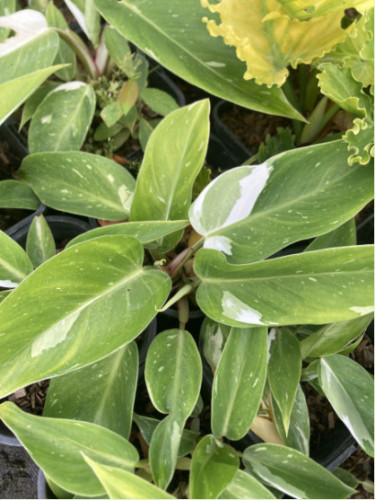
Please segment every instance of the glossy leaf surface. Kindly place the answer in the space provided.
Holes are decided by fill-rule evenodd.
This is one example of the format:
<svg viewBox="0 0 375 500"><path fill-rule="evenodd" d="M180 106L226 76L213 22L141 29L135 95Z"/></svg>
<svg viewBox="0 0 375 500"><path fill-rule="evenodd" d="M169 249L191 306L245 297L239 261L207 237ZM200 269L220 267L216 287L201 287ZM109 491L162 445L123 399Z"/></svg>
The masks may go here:
<svg viewBox="0 0 375 500"><path fill-rule="evenodd" d="M320 249L337 247L346 246L352 246L356 244L356 228L355 219L353 218L348 221L341 226L334 230L320 236L316 238L306 247L305 251L319 250Z"/></svg>
<svg viewBox="0 0 375 500"><path fill-rule="evenodd" d="M318 370L319 382L325 394L339 417L348 428L350 432L365 452L374 457L374 429L373 425L374 417L374 390L373 379L369 373L357 363L349 358L336 354L320 358Z"/></svg>
<svg viewBox="0 0 375 500"><path fill-rule="evenodd" d="M274 487L296 498L308 498L313 499L330 498L334 499L345 498L356 491L348 487L336 478L333 474L305 455L291 448L274 444L257 444L246 449L244 453L243 459L246 469L253 475L267 485Z"/></svg>
<svg viewBox="0 0 375 500"><path fill-rule="evenodd" d="M224 436L231 440L238 440L245 436L249 430L253 420L257 413L261 400L266 379L267 361L267 328L232 328L219 361L213 382L212 403L211 426L213 434L218 438Z"/></svg>
<svg viewBox="0 0 375 500"><path fill-rule="evenodd" d="M218 498L225 499L275 499L274 495L259 481L243 470L237 470L236 474L231 482L219 496Z"/></svg>
<svg viewBox="0 0 375 500"><path fill-rule="evenodd" d="M40 202L38 198L27 184L14 180L4 180L0 182L0 208L15 208L35 210L39 207Z"/></svg>
<svg viewBox="0 0 375 500"><path fill-rule="evenodd" d="M32 263L35 268L55 255L56 249L54 238L46 220L43 215L35 216L31 224L27 235L26 246L26 251Z"/></svg>
<svg viewBox="0 0 375 500"><path fill-rule="evenodd" d="M95 496L104 492L103 488L95 475L85 461L82 455L86 455L101 463L133 471L138 459L138 454L135 448L125 439L113 432L96 425L90 423L71 420L39 417L25 413L19 409L12 403L5 402L0 407L0 416L16 435L38 466L42 468L47 476L63 489L85 496Z"/></svg>
<svg viewBox="0 0 375 500"><path fill-rule="evenodd" d="M45 153L36 153L25 158L18 172L19 176L27 182L45 204L58 210L110 220L123 220L128 216L133 195L135 183L134 179L128 171L109 159L96 155L80 152L49 152Z"/></svg>
<svg viewBox="0 0 375 500"><path fill-rule="evenodd" d="M205 237L204 247L219 250L226 254L229 262L236 263L247 263L265 258L294 242L329 232L341 225L356 214L373 196L373 170L359 167L350 167L346 165L348 156L347 147L344 141L333 142L287 151L271 158L261 165L234 168L218 177L205 188L190 208L189 217L192 225L197 232Z"/></svg>
<svg viewBox="0 0 375 500"><path fill-rule="evenodd" d="M219 251L202 249L197 253L194 266L195 272L202 281L197 292L197 301L204 313L217 321L234 326L261 325L322 324L338 321L344 321L368 314L373 310L373 246L366 246L336 248L298 254L245 265L235 265L227 264L224 255ZM281 296L279 290L284 290Z"/></svg>
<svg viewBox="0 0 375 500"><path fill-rule="evenodd" d="M288 102L281 90L275 88L269 89L265 86L259 86L252 82L243 81L244 65L236 58L234 49L229 48L219 39L210 36L201 18L208 14L195 0L187 0L182 3L172 3L168 0L157 1L147 0L140 4L127 0L120 3L106 0L95 0L96 5L104 18L129 40L139 47L149 56L180 77L208 92L245 107L267 113L287 116L299 119L300 115Z"/></svg>
<svg viewBox="0 0 375 500"><path fill-rule="evenodd" d="M143 248L137 240L126 236L109 236L83 243L60 253L35 271L0 306L0 315L3 334L0 338L1 377L0 394L5 395L32 382L65 373L84 366L104 357L132 340L144 330L168 296L170 288L170 280L166 273L155 269L142 268Z"/></svg>
<svg viewBox="0 0 375 500"><path fill-rule="evenodd" d="M32 263L26 253L18 243L17 243L4 232L0 231L0 286L4 288L15 288L21 281L25 279L28 274L32 272L33 268Z"/></svg>
<svg viewBox="0 0 375 500"><path fill-rule="evenodd" d="M22 129L25 124L31 119L35 112L38 107L46 96L54 89L59 86L59 82L53 81L47 81L36 90L27 100L24 105L22 109L22 116L20 125L18 129Z"/></svg>

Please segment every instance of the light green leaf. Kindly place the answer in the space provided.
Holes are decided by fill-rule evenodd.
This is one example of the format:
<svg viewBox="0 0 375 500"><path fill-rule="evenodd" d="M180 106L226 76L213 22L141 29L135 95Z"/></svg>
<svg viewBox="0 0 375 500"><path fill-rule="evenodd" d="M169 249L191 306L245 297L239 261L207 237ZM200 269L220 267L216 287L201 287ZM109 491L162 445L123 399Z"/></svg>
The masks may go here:
<svg viewBox="0 0 375 500"><path fill-rule="evenodd" d="M274 487L296 498L303 498L313 499L330 498L334 499L345 498L356 491L348 487L327 470L299 451L279 445L273 444L257 444L246 449L243 456L243 461L247 470L253 475L267 485Z"/></svg>
<svg viewBox="0 0 375 500"><path fill-rule="evenodd" d="M286 446L293 448L309 456L310 426L310 421L309 412L304 393L299 384L296 394L290 416L290 422L287 436L284 427L282 414L276 402L273 399L273 411L278 432Z"/></svg>
<svg viewBox="0 0 375 500"><path fill-rule="evenodd" d="M191 223L197 232L205 237L204 247L220 250L226 254L228 261L236 264L247 263L265 258L294 242L326 233L336 228L354 216L373 196L373 172L371 168L351 167L346 165L348 154L345 141L334 141L329 143L300 148L282 153L259 165L238 167L226 172L212 181L194 202L190 209L189 216Z"/></svg>
<svg viewBox="0 0 375 500"><path fill-rule="evenodd" d="M366 165L371 161L371 157L374 157L374 123L364 119L357 118L353 120L354 126L346 132L343 138L348 145L348 149L351 153L348 159L348 164L353 167L355 164ZM373 170L370 165L367 170Z"/></svg>
<svg viewBox="0 0 375 500"><path fill-rule="evenodd" d="M236 474L231 482L219 496L220 499L274 499L275 497L263 484L247 473L242 470L237 470Z"/></svg>
<svg viewBox="0 0 375 500"><path fill-rule="evenodd" d="M109 104L103 108L100 114L101 117L106 125L109 127L113 126L123 115L123 111L121 105L119 101L117 101Z"/></svg>
<svg viewBox="0 0 375 500"><path fill-rule="evenodd" d="M156 221L128 222L100 227L79 235L68 243L67 247L95 238L108 235L129 235L139 240L142 244L148 248L157 248L157 240L163 237L186 227L190 223L186 220L182 220L180 221Z"/></svg>
<svg viewBox="0 0 375 500"><path fill-rule="evenodd" d="M187 218L194 182L202 166L205 157L209 133L209 100L203 100L188 106L175 110L162 120L152 134L148 142L143 162L138 176L134 198L131 209L131 221L154 220L178 220ZM171 236L164 241L165 246L172 246L179 240Z"/></svg>
<svg viewBox="0 0 375 500"><path fill-rule="evenodd" d="M0 407L0 416L21 442L37 465L42 468L46 475L60 487L68 491L89 497L98 495L104 492L103 488L83 458L83 454L105 465L116 466L132 472L139 458L137 451L132 444L117 434L102 427L91 423L64 419L40 417L23 412L13 403L5 402Z"/></svg>
<svg viewBox="0 0 375 500"><path fill-rule="evenodd" d="M152 124L148 121L142 118L141 118L139 122L138 137L140 143L143 151L145 151L148 141L154 129L153 128Z"/></svg>
<svg viewBox="0 0 375 500"><path fill-rule="evenodd" d="M12 288L17 287L19 283L27 277L33 270L33 266L28 256L21 246L13 240L7 234L0 230L0 286L4 288Z"/></svg>
<svg viewBox="0 0 375 500"><path fill-rule="evenodd" d="M146 383L150 397L155 407L162 413L171 413L183 420L187 419L193 410L199 395L202 377L202 366L200 356L193 337L186 331L171 329L158 334L149 348L146 360L145 373Z"/></svg>
<svg viewBox="0 0 375 500"><path fill-rule="evenodd" d="M27 100L22 110L22 117L21 122L19 128L20 129L31 119L38 107L46 96L54 89L59 86L58 82L51 81L47 81L32 94Z"/></svg>
<svg viewBox="0 0 375 500"><path fill-rule="evenodd" d="M130 434L132 420L133 408L138 377L138 350L135 342L131 342L103 359L93 364L62 376L52 379L48 391L44 411L45 416L57 418L67 418L91 422L107 428L128 439Z"/></svg>
<svg viewBox="0 0 375 500"><path fill-rule="evenodd" d="M139 92L137 82L133 79L127 79L123 85L118 94L118 101L120 102L122 111L125 116L126 116L136 103L138 98Z"/></svg>
<svg viewBox="0 0 375 500"><path fill-rule="evenodd" d="M320 358L318 372L319 382L324 392L339 418L342 420L361 447L368 454L374 457L374 388L373 379L369 373L357 363L349 358L336 354Z"/></svg>
<svg viewBox="0 0 375 500"><path fill-rule="evenodd" d="M287 329L271 329L269 336L269 340L270 346L269 350L268 373L268 379L272 393L282 414L284 427L286 434L288 434L289 424L296 394L299 384L302 366L302 358L299 343L295 335Z"/></svg>
<svg viewBox="0 0 375 500"><path fill-rule="evenodd" d="M342 0L338 2L335 0L319 0L315 1L309 0L277 0L285 9L289 16L302 20L306 20L312 17L328 15L327 14L338 11L343 14L345 9L352 7L356 8L359 12L363 12L371 6L371 2L368 0Z"/></svg>
<svg viewBox="0 0 375 500"><path fill-rule="evenodd" d="M89 38L96 49L99 41L99 37L101 29L101 19L99 13L96 8L93 0L85 0L85 23L87 30L89 34Z"/></svg>
<svg viewBox="0 0 375 500"><path fill-rule="evenodd" d="M0 292L0 303L7 298L12 291L13 290L5 290Z"/></svg>
<svg viewBox="0 0 375 500"><path fill-rule="evenodd" d="M16 0L2 0L0 3L0 16L6 16L15 12L16 10ZM0 28L0 43L4 41L9 35L10 34L10 30L6 28Z"/></svg>
<svg viewBox="0 0 375 500"><path fill-rule="evenodd" d="M0 306L0 322L2 326L2 335L0 339L0 393L2 397L29 383L66 373L92 363L102 358L128 343L140 334L150 322L166 299L170 290L170 280L167 274L159 270L142 267L143 259L143 247L136 239L126 236L109 236L82 243L62 252L51 259L33 273Z"/></svg>
<svg viewBox="0 0 375 500"><path fill-rule="evenodd" d="M39 197L43 203L55 209L72 213L110 220L122 220L128 217L134 189L135 181L128 171L116 163L106 158L96 155L80 152L49 152L45 153L36 153L25 158L18 172L19 177L25 180Z"/></svg>
<svg viewBox="0 0 375 500"><path fill-rule="evenodd" d="M37 267L55 255L56 249L54 238L46 220L43 215L35 216L31 224L27 235L26 246L26 251L34 267Z"/></svg>
<svg viewBox="0 0 375 500"><path fill-rule="evenodd" d="M364 332L371 321L373 315L369 314L361 317L346 321L323 326L307 337L300 341L300 346L302 355L304 359L307 357L318 357L336 353L340 351Z"/></svg>
<svg viewBox="0 0 375 500"><path fill-rule="evenodd" d="M218 498L218 496L232 481L239 467L239 459L232 447L217 440L212 435L206 435L198 444L193 454L190 476L190 498L195 499L205 499Z"/></svg>
<svg viewBox="0 0 375 500"><path fill-rule="evenodd" d="M262 396L266 379L267 361L267 328L232 328L219 361L213 383L211 425L213 434L218 438L224 436L231 440L238 440L246 435L258 411Z"/></svg>
<svg viewBox="0 0 375 500"><path fill-rule="evenodd" d="M319 250L320 249L337 247L346 246L352 246L356 245L356 228L355 219L353 218L345 223L341 226L334 230L320 236L316 238L306 247L305 251Z"/></svg>
<svg viewBox="0 0 375 500"><path fill-rule="evenodd" d="M40 203L38 198L27 184L14 180L4 180L0 182L0 208L14 208L35 210L39 207Z"/></svg>
<svg viewBox="0 0 375 500"><path fill-rule="evenodd" d="M200 333L201 349L206 360L210 366L213 372L216 370L226 342L231 330L229 326L218 323L209 318L205 318L202 325Z"/></svg>
<svg viewBox="0 0 375 500"><path fill-rule="evenodd" d="M135 69L134 69L132 53L128 42L118 31L111 26L106 26L104 30L105 44L108 51L111 57L115 62L118 67L131 77L134 77Z"/></svg>
<svg viewBox="0 0 375 500"><path fill-rule="evenodd" d="M197 253L194 266L195 272L202 281L197 292L197 302L204 313L217 321L234 326L262 325L321 324L352 319L370 313L373 309L373 246L366 245L355 247L345 247L308 252L245 265L232 265L227 263L223 254L215 250L201 250Z"/></svg>
<svg viewBox="0 0 375 500"><path fill-rule="evenodd" d="M174 497L161 489L142 478L132 473L120 468L105 465L84 455L83 455L86 461L93 470L111 499L172 499Z"/></svg>
<svg viewBox="0 0 375 500"><path fill-rule="evenodd" d="M79 150L84 141L94 115L96 98L95 93L92 87L81 82L72 81L61 85L48 94L37 109L31 121L28 138L30 153L49 151L70 151Z"/></svg>
<svg viewBox="0 0 375 500"><path fill-rule="evenodd" d="M155 88L144 88L140 94L141 98L148 107L158 114L164 116L168 114L178 108L178 105L174 98L167 93L159 89Z"/></svg>
<svg viewBox="0 0 375 500"><path fill-rule="evenodd" d="M96 5L105 19L127 38L160 64L190 83L220 97L256 111L302 119L301 115L290 105L281 90L274 87L269 89L243 79L244 65L236 57L234 49L227 46L220 40L210 36L202 20L207 13L196 0L187 0L177 3L166 0L155 1L151 0L144 1L140 4L127 0L120 3L103 0L95 0Z"/></svg>

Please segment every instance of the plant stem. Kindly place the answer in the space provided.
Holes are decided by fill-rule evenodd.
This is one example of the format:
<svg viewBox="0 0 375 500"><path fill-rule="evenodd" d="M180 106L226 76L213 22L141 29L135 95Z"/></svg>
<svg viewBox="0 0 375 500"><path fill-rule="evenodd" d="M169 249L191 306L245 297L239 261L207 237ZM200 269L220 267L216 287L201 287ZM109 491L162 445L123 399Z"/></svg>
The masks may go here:
<svg viewBox="0 0 375 500"><path fill-rule="evenodd" d="M95 63L90 53L88 48L79 36L70 29L63 30L55 29L61 38L71 47L82 64L87 72L90 79L95 80L98 78L98 71Z"/></svg>
<svg viewBox="0 0 375 500"><path fill-rule="evenodd" d="M162 312L166 310L181 299L183 297L188 294L193 290L193 286L190 284L188 284L184 286L167 302L166 303L161 309L157 309L158 312Z"/></svg>

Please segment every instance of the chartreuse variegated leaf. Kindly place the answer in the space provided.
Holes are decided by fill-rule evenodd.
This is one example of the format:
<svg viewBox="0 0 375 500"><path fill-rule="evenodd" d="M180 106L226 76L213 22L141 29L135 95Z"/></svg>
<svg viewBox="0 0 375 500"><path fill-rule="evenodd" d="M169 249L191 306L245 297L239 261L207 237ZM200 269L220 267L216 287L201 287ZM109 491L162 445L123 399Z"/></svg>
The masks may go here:
<svg viewBox="0 0 375 500"><path fill-rule="evenodd" d="M343 137L344 141L348 144L348 151L351 153L348 159L348 164L353 167L356 164L365 165L369 163L374 156L374 122L364 119L356 118L353 123L354 123L353 127L347 131ZM368 170L373 170L370 165Z"/></svg>
<svg viewBox="0 0 375 500"><path fill-rule="evenodd" d="M290 417L289 429L287 435L285 431L282 414L276 402L273 399L273 412L276 426L279 434L286 446L293 448L303 453L308 456L309 454L310 426L309 413L304 393L300 385L298 385Z"/></svg>
<svg viewBox="0 0 375 500"><path fill-rule="evenodd" d="M216 370L218 364L226 342L232 329L226 325L218 323L209 318L206 317L203 322L200 333L201 349L206 360L210 366L213 372Z"/></svg>
<svg viewBox="0 0 375 500"><path fill-rule="evenodd" d="M337 353L347 346L351 342L361 335L366 329L372 319L372 313L361 317L346 321L323 326L307 337L300 341L300 347L303 358L310 357L319 357Z"/></svg>
<svg viewBox="0 0 375 500"><path fill-rule="evenodd" d="M31 224L27 235L26 246L26 251L32 263L35 268L55 255L56 251L56 247L53 235L44 216L42 215L35 216Z"/></svg>
<svg viewBox="0 0 375 500"><path fill-rule="evenodd" d="M218 440L213 435L206 435L198 444L193 454L190 475L190 493L189 497L193 499L210 499L217 498L224 489L230 484L239 468L239 459L232 447Z"/></svg>
<svg viewBox="0 0 375 500"><path fill-rule="evenodd" d="M96 155L80 152L47 152L29 155L25 158L18 172L19 177L28 183L40 198L42 202L53 208L71 213L112 220L122 220L128 217L134 192L135 180L128 171L116 163L106 158Z"/></svg>
<svg viewBox="0 0 375 500"><path fill-rule="evenodd" d="M110 499L172 499L174 497L141 477L124 469L103 464L98 461L88 457L84 453L83 457L95 473L97 477L102 484Z"/></svg>
<svg viewBox="0 0 375 500"><path fill-rule="evenodd" d="M219 251L202 249L197 253L194 266L196 274L202 281L197 292L197 302L206 315L217 321L234 326L265 325L322 324L352 319L370 313L373 309L373 247L368 245L353 247L343 247L299 254L243 265L232 265L227 263L224 255Z"/></svg>
<svg viewBox="0 0 375 500"><path fill-rule="evenodd" d="M54 483L66 490L81 495L90 497L104 493L103 487L84 459L83 454L103 464L117 467L132 472L139 458L136 448L126 440L114 432L92 423L63 419L40 417L23 412L13 403L5 402L0 407L0 417L4 422L14 433L36 463Z"/></svg>
<svg viewBox="0 0 375 500"><path fill-rule="evenodd" d="M258 328L232 328L221 356L214 376L212 398L211 428L213 433L217 438L226 437L231 440L239 440L248 432L260 405L266 379L267 361L267 328L262 327Z"/></svg>
<svg viewBox="0 0 375 500"><path fill-rule="evenodd" d="M321 57L346 36L346 32L341 27L342 11L327 14L323 17L311 18L305 21L290 18L277 0L265 2L261 0L254 0L250 2L244 2L237 0L223 0L219 3L211 3L207 0L202 0L202 5L209 8L212 13L219 13L221 22L219 25L214 19L207 21L207 27L211 35L223 37L226 44L236 47L236 56L247 64L247 69L244 75L244 79L254 79L257 84L276 85L280 87L285 81L288 75L288 66L295 68L300 63L310 64L313 59Z"/></svg>
<svg viewBox="0 0 375 500"><path fill-rule="evenodd" d="M5 288L12 288L17 287L19 283L23 281L33 270L33 266L27 254L18 243L17 243L1 230L0 233L0 287Z"/></svg>
<svg viewBox="0 0 375 500"><path fill-rule="evenodd" d="M273 444L258 444L249 447L244 452L243 461L247 470L253 475L267 485L278 489L295 498L332 498L334 499L345 498L356 491L348 487L327 470L323 467L299 451L284 446Z"/></svg>
<svg viewBox="0 0 375 500"><path fill-rule="evenodd" d="M356 228L355 219L353 218L348 221L341 226L334 230L320 236L316 238L306 247L305 251L319 250L320 249L337 247L346 246L352 246L356 244Z"/></svg>
<svg viewBox="0 0 375 500"><path fill-rule="evenodd" d="M83 233L70 241L67 247L95 238L108 235L128 235L137 239L148 248L158 247L156 241L161 238L184 228L189 224L188 220L184 220L180 221L153 221L131 222L117 224L100 227L87 232Z"/></svg>
<svg viewBox="0 0 375 500"><path fill-rule="evenodd" d="M167 274L159 270L142 267L144 253L142 245L136 239L126 236L107 236L86 242L61 252L31 274L0 306L0 322L2 326L0 341L0 398L29 383L69 372L99 360L131 341L144 330L168 296L170 289L170 280Z"/></svg>
<svg viewBox="0 0 375 500"><path fill-rule="evenodd" d="M269 336L269 350L268 373L268 379L272 393L280 409L282 414L285 433L288 434L289 424L293 406L299 384L302 366L302 359L299 342L294 334L287 329L271 329Z"/></svg>
<svg viewBox="0 0 375 500"><path fill-rule="evenodd" d="M27 184L14 180L4 180L0 182L0 208L15 208L35 210L39 207L40 202L38 198Z"/></svg>
<svg viewBox="0 0 375 500"><path fill-rule="evenodd" d="M209 100L204 100L171 112L157 127L153 132L148 142L143 162L138 175L135 193L131 209L131 221L158 220L178 220L187 218L192 196L194 182L203 164L207 148L209 132ZM164 245L171 246L176 243L176 238L170 237L165 240Z"/></svg>
<svg viewBox="0 0 375 500"><path fill-rule="evenodd" d="M371 0L342 0L338 3L337 0L319 0L315 1L309 0L277 0L279 2L290 16L302 20L310 19L311 17L322 16L339 11L343 15L345 9L352 7L356 8L359 12L363 12L371 8L372 4Z"/></svg>
<svg viewBox="0 0 375 500"><path fill-rule="evenodd" d="M31 121L28 138L30 153L49 151L70 151L79 150L83 143L92 120L94 113L96 100L95 93L91 85L76 81L72 81L61 85L50 92L38 107Z"/></svg>
<svg viewBox="0 0 375 500"><path fill-rule="evenodd" d="M369 373L357 363L351 359L338 354L334 354L320 359L318 370L319 382L325 394L338 416L344 423L363 450L369 455L374 456L374 388L373 379Z"/></svg>
<svg viewBox="0 0 375 500"><path fill-rule="evenodd" d="M51 380L44 408L44 416L59 418L67 418L91 422L107 428L121 435L127 439L129 438L132 421L133 408L138 376L138 350L135 342L131 342L103 359L91 365L55 378Z"/></svg>
<svg viewBox="0 0 375 500"><path fill-rule="evenodd" d="M350 167L346 164L348 155L347 146L344 141L334 141L330 143L317 145L285 152L271 158L262 164L254 166L245 166L233 169L218 177L206 187L192 205L189 214L190 221L196 231L205 237L204 247L220 250L226 254L229 262L238 263L247 263L267 257L284 247L294 242L326 233L338 227L351 218L373 197L373 171L359 166Z"/></svg>
<svg viewBox="0 0 375 500"><path fill-rule="evenodd" d="M242 470L237 470L236 474L224 491L220 494L218 498L223 499L274 499L275 497L262 483L249 474Z"/></svg>
<svg viewBox="0 0 375 500"><path fill-rule="evenodd" d="M300 119L301 115L290 105L281 90L276 88L269 89L265 86L260 86L252 82L243 81L244 65L236 58L234 49L227 46L219 39L211 37L201 19L208 13L196 0L186 0L182 3L176 3L165 0L154 1L150 0L144 1L140 4L127 0L120 3L103 0L95 0L96 5L104 18L129 40L139 47L148 55L185 80L213 94L240 105L258 111Z"/></svg>

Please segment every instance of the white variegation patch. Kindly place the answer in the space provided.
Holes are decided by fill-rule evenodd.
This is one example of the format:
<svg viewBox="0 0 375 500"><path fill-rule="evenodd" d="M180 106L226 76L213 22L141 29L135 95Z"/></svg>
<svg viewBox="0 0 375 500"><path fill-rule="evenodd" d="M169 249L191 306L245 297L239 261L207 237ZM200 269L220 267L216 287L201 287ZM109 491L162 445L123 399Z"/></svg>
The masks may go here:
<svg viewBox="0 0 375 500"><path fill-rule="evenodd" d="M373 312L374 308L373 306L363 306L365 307L357 306L352 306L354 307L350 307L350 310L361 315L364 315L369 314Z"/></svg>
<svg viewBox="0 0 375 500"><path fill-rule="evenodd" d="M218 250L228 255L232 255L232 242L228 237L224 236L214 236L207 238L204 244L205 248Z"/></svg>
<svg viewBox="0 0 375 500"><path fill-rule="evenodd" d="M72 81L60 85L56 88L52 90L52 92L67 91L75 90L82 87L84 87L87 85L83 82L79 81Z"/></svg>
<svg viewBox="0 0 375 500"><path fill-rule="evenodd" d="M81 28L84 32L86 36L90 39L85 20L85 16L83 12L70 0L63 0L65 1L65 3L76 19Z"/></svg>
<svg viewBox="0 0 375 500"><path fill-rule="evenodd" d="M16 288L19 284L20 283L13 282L10 280L0 280L0 287L3 288Z"/></svg>
<svg viewBox="0 0 375 500"><path fill-rule="evenodd" d="M261 320L262 315L257 311L246 304L231 293L227 291L224 291L221 303L223 314L227 317L236 321L248 324L265 325Z"/></svg>
<svg viewBox="0 0 375 500"><path fill-rule="evenodd" d="M29 9L25 9L9 15L0 17L0 27L12 29L16 33L15 36L10 37L0 44L0 57L10 53L34 39L45 31L49 29L45 17L40 12Z"/></svg>

